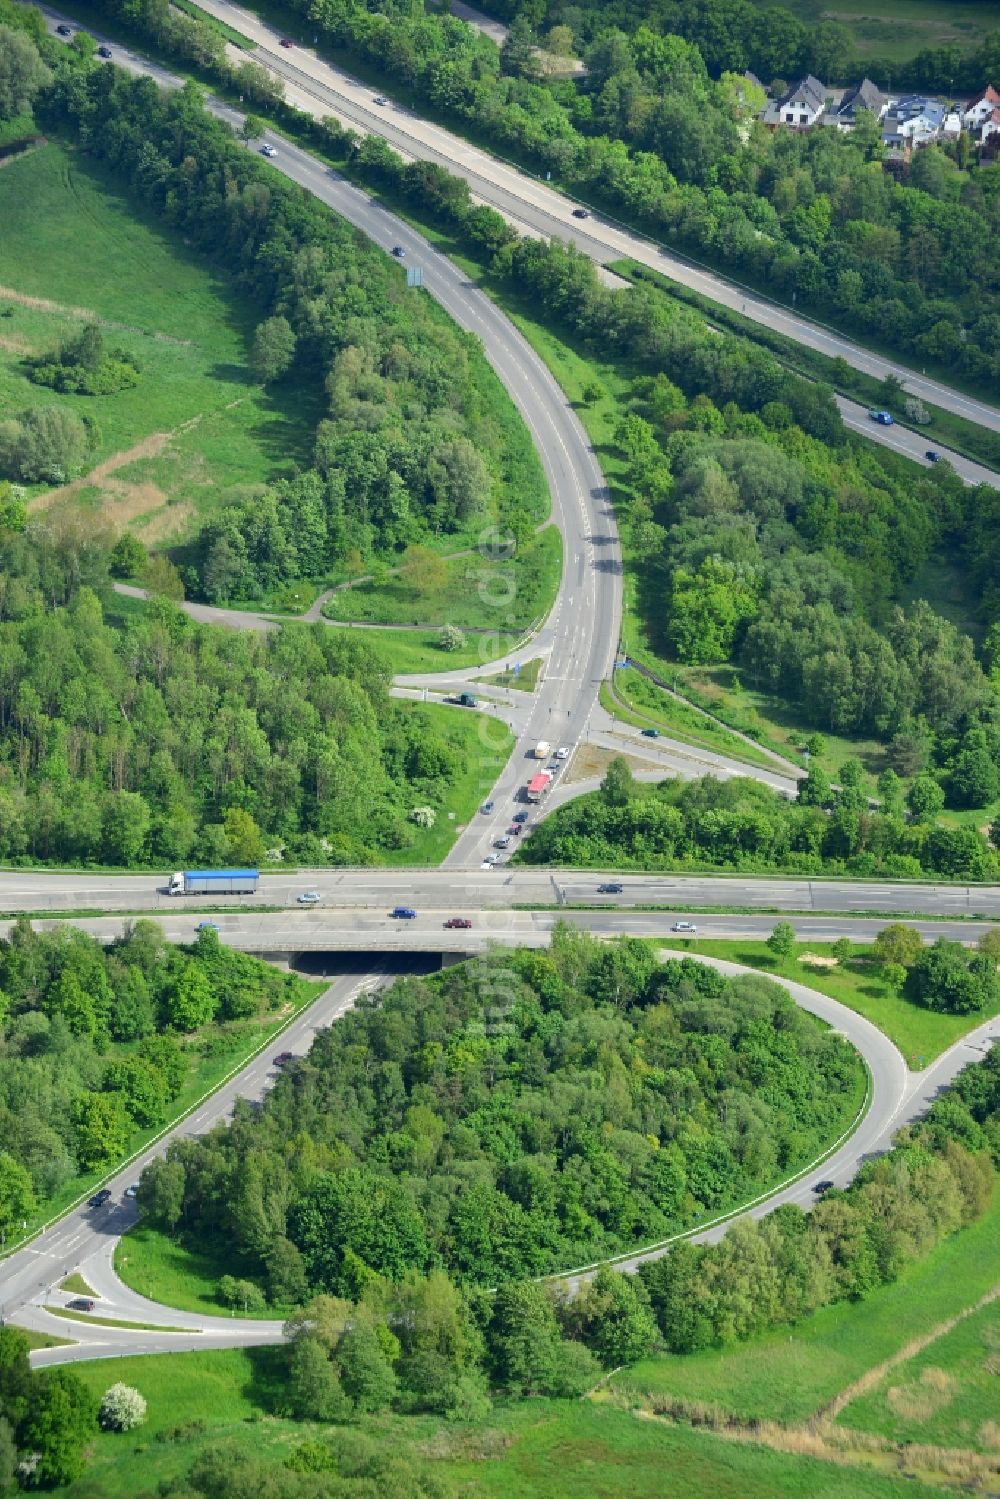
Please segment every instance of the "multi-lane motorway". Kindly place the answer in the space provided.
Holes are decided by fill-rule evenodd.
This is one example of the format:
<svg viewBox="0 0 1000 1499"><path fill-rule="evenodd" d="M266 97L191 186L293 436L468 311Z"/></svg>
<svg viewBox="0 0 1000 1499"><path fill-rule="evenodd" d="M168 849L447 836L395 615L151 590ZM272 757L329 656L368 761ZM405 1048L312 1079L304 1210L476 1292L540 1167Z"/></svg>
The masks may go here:
<svg viewBox="0 0 1000 1499"><path fill-rule="evenodd" d="M383 913L399 903L414 906L420 914L464 915L473 910L592 907L611 911L641 907L684 913L699 910L782 912L842 916L914 916L926 921L950 917L1000 922L1000 886L682 874L641 874L501 866L493 870L323 869L264 874L257 895L227 898L224 904L250 922L262 921L261 909L287 908L287 920L330 923L345 911ZM64 914L68 913L131 912L178 918L193 926L204 903L197 897L170 897L166 893L169 874L108 875L89 871L58 873L36 870L0 871L0 913ZM318 909L302 910L297 896L312 891L321 897ZM603 894L598 886L609 881L621 884L621 893ZM478 818L472 826L489 824L489 818ZM500 810L508 816L514 801Z"/></svg>
<svg viewBox="0 0 1000 1499"><path fill-rule="evenodd" d="M1000 890L930 886L632 876L500 870L472 874L483 848L508 822L536 739L574 746L584 736L618 641L622 575L616 531L603 477L579 421L544 365L493 304L420 237L306 154L282 140L275 165L387 249L398 243L424 272L424 285L461 326L475 333L529 426L543 462L567 558L558 599L539 639L548 657L547 672L519 723L518 743L492 794L493 811L462 829L442 871L313 871L265 878L259 896L233 902L234 909L213 916L223 940L251 951L299 953L348 949L378 954L369 976L339 979L281 1041L282 1049L304 1052L317 1025L330 1023L362 988L376 981L389 953L476 952L487 942L545 942L559 914L597 933L667 937L673 914L705 906L763 914L698 916L703 934L760 935L773 926L770 911L791 911L804 938L871 934L866 912L916 913L924 935L956 931L969 940L1000 914ZM120 1285L111 1266L112 1247L132 1220L132 1205L120 1196L142 1167L144 1156L111 1181L114 1208L77 1210L0 1266L0 1307L59 1336L72 1328L47 1314L40 1303L59 1302L58 1281L82 1266L110 1315L158 1325L161 1331L90 1326L77 1349L42 1351L36 1361L268 1340L281 1334L275 1324L190 1316L147 1303ZM886 1037L851 1012L805 989L795 996L843 1030L866 1059L872 1081L871 1108L827 1170L838 1180L847 1180L864 1152L884 1146L891 1128L991 1037L984 1030L940 1062L933 1072L915 1079ZM166 877L0 874L0 910L57 913L81 910L158 913L169 938L189 941L201 916L198 901L163 895ZM227 1115L236 1096L258 1097L274 1076L270 1055L259 1058L174 1133L197 1133ZM115 60L170 87L178 80L117 45ZM122 930L121 913L79 923L106 938ZM606 259L613 228L592 221L596 258ZM446 931L444 921L454 913L471 917L471 931ZM395 921L387 912L400 903L417 908L414 921ZM300 909L296 898L308 888L321 896L318 908ZM808 1185L790 1185L788 1200L808 1200ZM241 117L214 101L212 111L236 125ZM601 895L597 885L620 880L622 894ZM939 920L944 915L966 918L959 927ZM995 412L983 406L985 425L994 425ZM927 399L951 404L928 388ZM766 321L779 325L769 306Z"/></svg>
<svg viewBox="0 0 1000 1499"><path fill-rule="evenodd" d="M916 371L876 355L835 332L695 265L597 213L588 218L584 229L573 215L574 204L552 187L389 100L377 105L375 91L304 46L283 49L280 41L290 33L280 32L253 12L226 0L202 0L203 8L241 32L255 44L254 59L282 78L294 103L308 111L311 99L322 113L332 113L349 126L381 136L408 157L432 160L468 180L473 195L536 235L571 240L599 264L626 258L647 266L745 316L829 356L846 358L853 367L882 379L890 372L902 380L913 395L991 429L1000 431L1000 409L956 391ZM927 443L909 455L922 459ZM853 414L864 416L863 409L848 403Z"/></svg>

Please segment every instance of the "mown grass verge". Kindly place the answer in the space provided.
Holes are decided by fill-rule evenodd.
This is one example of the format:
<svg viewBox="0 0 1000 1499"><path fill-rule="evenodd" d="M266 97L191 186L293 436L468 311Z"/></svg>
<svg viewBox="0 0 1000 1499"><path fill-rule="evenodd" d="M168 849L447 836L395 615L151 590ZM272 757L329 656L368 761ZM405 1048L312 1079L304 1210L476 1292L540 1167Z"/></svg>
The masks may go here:
<svg viewBox="0 0 1000 1499"><path fill-rule="evenodd" d="M691 940L666 939L657 945L696 955L701 953L733 961L771 975L793 980L822 992L870 1020L896 1044L911 1067L918 1070L930 1064L959 1039L994 1014L1000 1013L1000 1006L969 1015L939 1013L913 1003L891 989L881 977L877 964L870 958L871 947L855 947L851 957L833 968L801 962L803 954L814 954L821 959L833 958L833 944L814 942L797 944L792 956L784 960L776 959L764 943L741 939Z"/></svg>
<svg viewBox="0 0 1000 1499"><path fill-rule="evenodd" d="M427 582L407 569L393 573L384 583L360 582L351 588L339 588L324 605L324 616L334 620L387 624L454 625L462 629L524 631L549 612L555 598L562 570L562 541L557 527L550 525L529 538L509 560L494 560L478 551L443 562Z"/></svg>
<svg viewBox="0 0 1000 1499"><path fill-rule="evenodd" d="M769 770L776 774L792 774L774 759L691 705L679 700L635 671L617 669L611 684L602 684L602 705L617 718L636 727L656 727L675 740L744 762L749 767Z"/></svg>
<svg viewBox="0 0 1000 1499"><path fill-rule="evenodd" d="M153 1331L167 1333L198 1333L199 1329L132 1321L86 1313L55 1305L46 1304L43 1309L50 1315L71 1321L129 1330Z"/></svg>

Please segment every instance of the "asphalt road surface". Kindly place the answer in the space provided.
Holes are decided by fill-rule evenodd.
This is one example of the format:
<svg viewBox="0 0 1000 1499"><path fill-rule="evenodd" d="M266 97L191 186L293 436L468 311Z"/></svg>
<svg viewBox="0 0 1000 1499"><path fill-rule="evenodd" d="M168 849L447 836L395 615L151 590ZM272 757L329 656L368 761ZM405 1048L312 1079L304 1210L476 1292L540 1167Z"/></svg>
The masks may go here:
<svg viewBox="0 0 1000 1499"><path fill-rule="evenodd" d="M564 566L556 601L535 643L545 646L549 664L513 753L498 780L493 798L500 805L524 778L522 765L540 739L575 747L585 729L602 681L609 675L618 643L621 608L621 559L613 509L604 478L586 434L572 406L542 361L501 311L463 273L408 226L302 150L282 139L271 165L325 203L385 250L403 248L407 267L420 267L425 288L461 327L478 337L486 356L526 422L544 468L552 502L552 519L563 534ZM483 842L502 831L498 818L461 833L445 862L457 867L477 861ZM496 637L483 637L483 667L507 664L510 600L496 600ZM129 49L115 45L113 60L134 73L148 73L164 85L180 83ZM213 99L208 108L236 128L243 114ZM493 756L489 720L481 719L484 758ZM45 10L51 27L60 19L60 12ZM492 531L482 539L485 547L495 542Z"/></svg>
<svg viewBox="0 0 1000 1499"><path fill-rule="evenodd" d="M333 979L327 990L260 1053L203 1104L107 1181L113 1200L96 1210L83 1202L26 1246L0 1262L0 1316L55 1336L82 1338L78 1347L49 1351L61 1358L98 1357L110 1352L221 1346L272 1340L280 1334L280 1324L225 1317L207 1318L154 1304L126 1288L111 1271L111 1256L119 1239L138 1219L135 1203L123 1195L149 1162L162 1154L171 1140L204 1134L220 1121L230 1118L237 1097L259 1102L278 1076L273 1057L281 1051L304 1057L319 1029L328 1027L353 1004L358 995L385 986L394 972L414 970L412 960L388 965L374 955L365 972L356 968ZM187 1335L79 1324L46 1314L44 1306L66 1306L74 1294L58 1291L58 1283L75 1270L80 1272L99 1298L93 1314L191 1329Z"/></svg>
<svg viewBox="0 0 1000 1499"><path fill-rule="evenodd" d="M259 894L212 899L195 896L169 897L165 892L170 873L105 875L88 871L57 873L42 870L0 871L0 913L134 912L189 922L191 931L206 909L215 905L250 916L266 907L285 907L297 917L331 917L339 910L385 911L404 903L424 912L464 915L479 909L499 911L518 906L568 908L575 905L624 910L647 906L683 912L706 908L833 914L883 914L890 917L1000 919L1000 887L962 885L681 874L624 874L620 872L514 868L502 863L492 870L324 869L265 874L260 877ZM320 895L318 911L300 908L297 898L308 891ZM505 827L514 809L530 810L513 798L501 807ZM620 883L621 894L601 894L599 885ZM480 818L473 825L495 825L498 819Z"/></svg>
<svg viewBox="0 0 1000 1499"><path fill-rule="evenodd" d="M289 102L318 117L331 115L363 134L380 134L407 158L431 160L468 180L474 199L493 206L518 228L531 234L570 241L601 266L620 258L631 258L792 339L831 356L846 357L853 367L880 377L893 372L913 394L989 428L1000 431L1000 411L863 349L849 340L697 266L597 214L588 217L586 231L573 216L573 203L556 191L391 102L377 107L372 90L305 48L281 49L279 33L250 13L220 0L207 0L203 7L256 41L255 60L283 78ZM865 407L844 397L836 398L846 426L928 468L927 452L934 449L969 485L988 483L1000 488L1000 474L899 424L887 429L872 423ZM114 62L132 72L149 74L164 86L176 87L177 78L102 32L91 33L112 48ZM285 171L284 155L295 150L279 136L267 137L280 153L271 164ZM74 21L66 13L42 6L52 32L59 21ZM211 100L208 108L237 124L243 116ZM407 244L398 234L392 242Z"/></svg>
<svg viewBox="0 0 1000 1499"><path fill-rule="evenodd" d="M391 903L378 910L366 908L249 914L217 914L199 919L215 925L221 942L238 950L267 957L303 959L309 955L370 953L378 956L423 954L431 958L443 954L474 955L495 945L547 947L554 926L561 921L602 937L631 936L683 942L685 935L712 938L764 940L775 927L775 915L696 914L696 933L674 932L677 920L691 920L678 910L654 912L614 910L614 897L607 897L609 909L540 911L478 909L466 898L462 903L435 909L421 906L414 918L393 917ZM799 915L791 911L787 916L800 941L831 942L844 937L856 942L869 941L886 925L886 917ZM971 920L958 925L944 920L921 919L908 922L927 941L943 936L972 944L991 928L991 923ZM102 941L111 942L121 937L133 918L108 915L75 920L72 925ZM179 914L157 918L166 939L173 943L194 942L199 917ZM472 923L470 928L451 928L446 924L456 914ZM0 923L0 934L7 935L13 923Z"/></svg>
<svg viewBox="0 0 1000 1499"><path fill-rule="evenodd" d="M990 429L1000 432L1000 410L867 350L839 334L703 269L597 213L587 218L584 230L573 216L575 203L547 184L506 163L392 101L376 106L375 97L385 97L312 52L299 19L289 16L289 30L280 32L249 11L226 0L201 0L204 9L235 28L257 45L253 58L286 80L290 90L304 92L347 124L381 136L409 157L433 160L468 180L473 194L537 235L570 239L600 264L629 257L829 357L844 357L853 367L881 379L891 372L903 381L910 393ZM295 38L298 44L291 50L280 47L282 36Z"/></svg>

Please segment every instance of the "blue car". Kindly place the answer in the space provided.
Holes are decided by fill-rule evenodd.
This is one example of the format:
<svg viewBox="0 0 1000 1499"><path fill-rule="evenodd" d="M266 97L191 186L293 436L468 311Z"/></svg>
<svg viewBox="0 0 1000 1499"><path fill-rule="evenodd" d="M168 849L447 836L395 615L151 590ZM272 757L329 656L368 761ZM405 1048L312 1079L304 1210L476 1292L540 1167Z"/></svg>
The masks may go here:
<svg viewBox="0 0 1000 1499"><path fill-rule="evenodd" d="M415 919L417 914L414 908L406 906L396 906L391 913L392 918L406 920Z"/></svg>

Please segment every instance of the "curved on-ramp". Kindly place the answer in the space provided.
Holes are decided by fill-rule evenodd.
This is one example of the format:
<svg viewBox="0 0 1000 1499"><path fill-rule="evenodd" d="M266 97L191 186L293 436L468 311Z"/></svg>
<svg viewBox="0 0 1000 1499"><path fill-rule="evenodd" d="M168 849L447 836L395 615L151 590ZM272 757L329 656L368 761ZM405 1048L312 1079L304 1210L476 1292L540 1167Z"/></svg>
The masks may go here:
<svg viewBox="0 0 1000 1499"><path fill-rule="evenodd" d="M87 1257L71 1264L68 1249L55 1281L41 1286L19 1313L19 1321L35 1330L64 1337L72 1332L81 1338L77 1344L34 1351L31 1362L39 1366L106 1357L279 1342L283 1336L281 1323L199 1316L153 1303L124 1285L114 1270L113 1255L119 1237L116 1221L111 1221L103 1238ZM866 1157L885 1147L912 1088L912 1077L897 1047L868 1020L806 985L779 979L797 1004L846 1037L862 1059L869 1075L868 1105L851 1132L823 1162L823 1174L841 1185L846 1184ZM72 1269L77 1269L101 1300L99 1310L127 1321L155 1324L147 1328L82 1327L46 1312L44 1306L66 1301L52 1287ZM719 1238L738 1218L762 1216L782 1203L793 1202L807 1208L813 1200L808 1167L794 1179L708 1229L676 1237ZM614 1263L626 1271L667 1252L673 1240L615 1257ZM728 961L699 957L701 961L728 975L760 975L757 971ZM588 1277L594 1267L576 1267L545 1278L574 1284ZM134 1221L134 1212L123 1204L121 1233ZM175 1331L156 1331L156 1322Z"/></svg>

